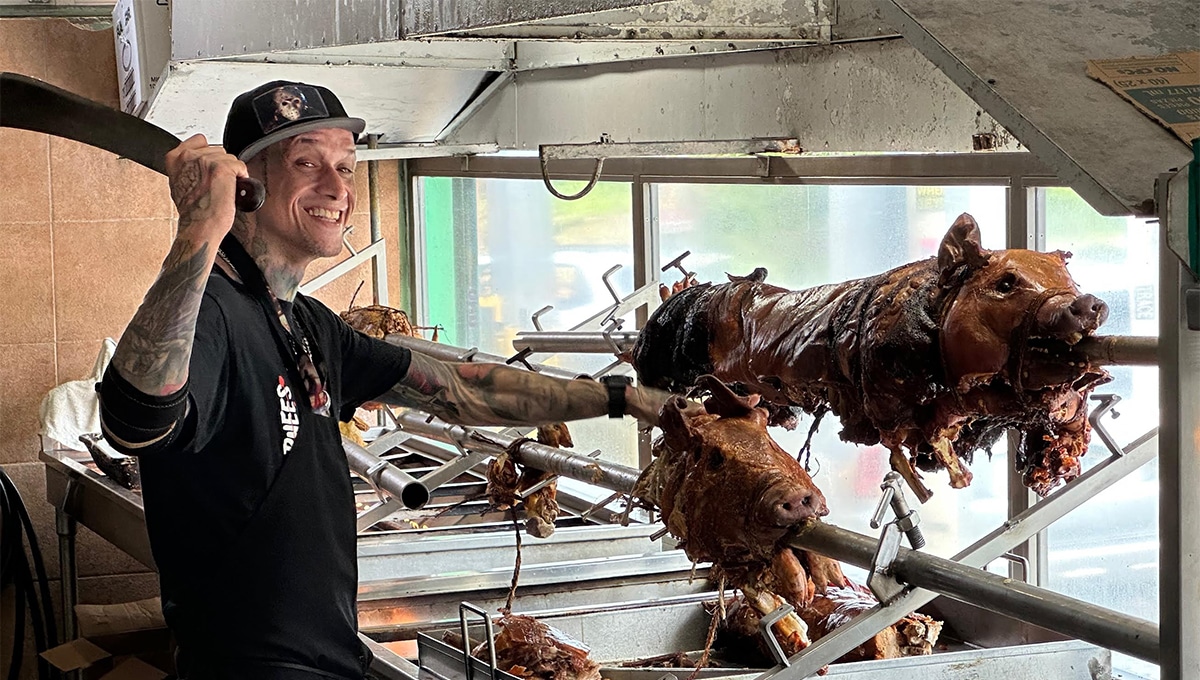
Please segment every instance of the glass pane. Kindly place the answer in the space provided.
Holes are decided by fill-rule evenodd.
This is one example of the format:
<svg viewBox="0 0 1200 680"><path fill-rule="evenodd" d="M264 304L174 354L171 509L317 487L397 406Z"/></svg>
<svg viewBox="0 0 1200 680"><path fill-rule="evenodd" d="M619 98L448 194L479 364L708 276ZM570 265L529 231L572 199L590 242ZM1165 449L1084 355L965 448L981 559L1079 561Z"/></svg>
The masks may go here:
<svg viewBox="0 0 1200 680"><path fill-rule="evenodd" d="M791 289L873 275L913 260L935 256L942 238L959 213L970 212L980 223L984 247L1003 248L1005 241L1006 191L1004 187L828 186L658 184L661 232L660 259L665 262L688 250L685 266L702 281L724 282L726 273L744 275L761 266L769 270L768 282ZM948 486L945 473L924 475L935 496L919 510L931 553L951 555L1003 522L1007 513L1006 481L1008 467L1006 445L1002 442L995 447L991 461L980 455L970 467L975 477L970 487L956 491ZM886 450L879 446L861 446L841 441L837 419L829 415L812 441L814 479L828 499L833 524L872 535L879 533L869 528L869 519L880 497L879 484L889 468ZM812 420L805 417L793 432L774 427L771 435L788 451L797 452L802 446Z"/></svg>
<svg viewBox="0 0 1200 680"><path fill-rule="evenodd" d="M1049 527L1049 586L1064 594L1153 621L1158 621L1158 468L1152 461ZM1136 218L1111 218L1100 216L1070 189L1045 189L1048 248L1073 252L1068 267L1081 290L1107 301L1110 316L1100 330L1105 335L1157 336L1157 330L1158 225ZM1154 367L1108 367L1114 381L1097 388L1096 393L1115 393L1123 398L1115 409L1121 416L1102 421L1122 447L1158 424L1158 369ZM1149 677L1158 677L1158 666L1115 654L1118 667ZM1110 453L1095 435L1082 462L1086 469L1105 459Z"/></svg>
<svg viewBox="0 0 1200 680"><path fill-rule="evenodd" d="M632 292L632 189L629 183L601 182L582 200L565 201L552 197L540 181L523 180L424 177L419 180L424 221L427 325L442 325L441 339L447 343L507 357L513 355L516 332L534 330L530 315L549 304L555 309L539 318L545 330L568 330L613 303L600 277L615 264L623 267L610 279L621 296ZM603 449L605 460L636 466L636 426L631 420L615 421L602 418L571 424L577 450ZM611 363L612 357L605 355L570 354L558 356L534 355L530 360L590 374ZM560 192L575 193L584 183L563 182L554 184Z"/></svg>

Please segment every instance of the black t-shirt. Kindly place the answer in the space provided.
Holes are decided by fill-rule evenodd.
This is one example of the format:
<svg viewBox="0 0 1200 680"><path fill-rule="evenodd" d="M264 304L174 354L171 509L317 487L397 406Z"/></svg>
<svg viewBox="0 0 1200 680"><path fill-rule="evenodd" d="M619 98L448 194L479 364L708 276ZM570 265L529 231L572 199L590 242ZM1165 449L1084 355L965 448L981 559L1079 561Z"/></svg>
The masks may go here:
<svg viewBox="0 0 1200 680"><path fill-rule="evenodd" d="M197 677L229 673L230 669L263 667L260 676L318 671L341 677L359 677L362 672L356 613L357 574L353 493L336 417L348 418L359 404L378 397L406 374L410 358L408 351L354 331L321 303L298 295L288 315L303 327L329 393L333 418L314 414L274 313L265 302L215 268L209 278L199 314L187 388L187 416L180 426L156 445L128 452L139 454L147 526L160 576L165 618L179 641L181 670Z"/></svg>

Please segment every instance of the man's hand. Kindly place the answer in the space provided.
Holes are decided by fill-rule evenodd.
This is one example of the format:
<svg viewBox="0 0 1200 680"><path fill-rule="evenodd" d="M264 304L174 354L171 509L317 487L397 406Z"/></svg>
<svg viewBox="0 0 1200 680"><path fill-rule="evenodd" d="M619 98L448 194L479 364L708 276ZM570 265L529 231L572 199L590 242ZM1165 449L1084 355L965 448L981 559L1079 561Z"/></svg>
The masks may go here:
<svg viewBox="0 0 1200 680"><path fill-rule="evenodd" d="M237 177L249 177L246 165L220 147L210 147L205 137L197 133L182 143L166 155L166 164L172 198L178 210L180 236L187 235L189 239L218 243L231 228L236 214L235 202Z"/></svg>

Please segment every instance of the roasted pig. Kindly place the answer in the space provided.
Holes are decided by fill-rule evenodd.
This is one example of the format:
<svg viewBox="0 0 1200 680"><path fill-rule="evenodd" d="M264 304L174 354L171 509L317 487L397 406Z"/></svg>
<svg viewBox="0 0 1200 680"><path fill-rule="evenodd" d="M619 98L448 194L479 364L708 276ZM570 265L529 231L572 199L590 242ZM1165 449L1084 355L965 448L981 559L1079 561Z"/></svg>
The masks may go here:
<svg viewBox="0 0 1200 680"><path fill-rule="evenodd" d="M881 443L891 452L891 463L924 502L931 494L912 466L928 471L947 469L953 488L968 486L973 452L990 446L1008 427L1023 433L1016 462L1027 486L1042 495L1077 476L1090 436L1085 400L1092 389L1111 377L1074 346L1106 321L1106 303L1079 291L1064 266L1070 253L983 249L976 220L963 213L945 235L936 258L911 263L876 276L791 292L765 283L765 269L724 284L689 286L670 296L651 317L629 356L643 384L675 391L688 390L702 374L711 374L747 393L759 394L773 407L772 424L795 425L795 407L812 414L831 411L841 419L843 440L869 445Z"/></svg>

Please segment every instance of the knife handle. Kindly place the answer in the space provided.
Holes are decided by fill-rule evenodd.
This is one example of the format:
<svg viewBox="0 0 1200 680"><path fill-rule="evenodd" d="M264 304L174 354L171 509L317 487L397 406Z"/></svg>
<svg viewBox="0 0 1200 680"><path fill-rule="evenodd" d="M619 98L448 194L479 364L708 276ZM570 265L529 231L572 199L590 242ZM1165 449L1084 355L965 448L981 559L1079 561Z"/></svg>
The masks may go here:
<svg viewBox="0 0 1200 680"><path fill-rule="evenodd" d="M236 189L235 204L237 209L242 212L255 212L262 206L266 196L265 186L257 179L245 177L239 177L236 181Z"/></svg>

